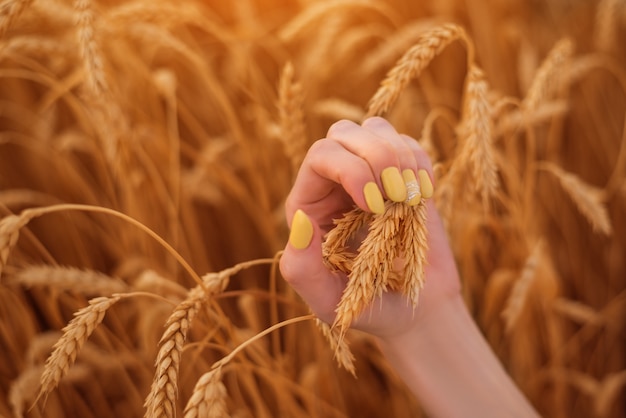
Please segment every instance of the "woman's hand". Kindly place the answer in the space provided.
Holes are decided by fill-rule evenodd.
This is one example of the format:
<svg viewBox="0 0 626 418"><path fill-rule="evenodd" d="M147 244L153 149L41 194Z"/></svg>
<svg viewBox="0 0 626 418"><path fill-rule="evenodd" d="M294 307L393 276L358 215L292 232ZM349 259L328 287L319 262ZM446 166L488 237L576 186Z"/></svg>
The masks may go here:
<svg viewBox="0 0 626 418"><path fill-rule="evenodd" d="M366 212L383 213L384 199L400 202L408 200L405 181L418 178L424 198L432 195L432 165L426 153L414 139L400 134L384 119L376 117L368 119L361 125L347 121L340 121L331 126L326 137L313 144L304 160L286 203L286 216L291 229L290 238L280 262L282 275L300 295L319 318L328 323L333 323L336 307L348 280L344 273L330 271L323 261L321 244L325 233L333 227L333 220L341 217L356 205ZM395 337L419 325L422 319L438 305L461 294L457 270L441 221L432 201L426 199L428 223L428 239L429 249L425 271L425 283L416 312L403 295L393 292L384 293L381 301L377 300L353 323L353 327L366 331L383 339Z"/></svg>

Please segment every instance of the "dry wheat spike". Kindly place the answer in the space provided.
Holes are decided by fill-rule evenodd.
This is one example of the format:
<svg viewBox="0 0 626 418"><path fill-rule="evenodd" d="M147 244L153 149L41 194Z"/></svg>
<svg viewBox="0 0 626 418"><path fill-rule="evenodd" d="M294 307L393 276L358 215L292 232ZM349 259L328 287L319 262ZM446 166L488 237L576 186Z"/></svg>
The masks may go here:
<svg viewBox="0 0 626 418"><path fill-rule="evenodd" d="M359 230L370 222L373 216L372 214L361 210L358 207L345 214L341 219L337 219L333 221L335 226L326 234L322 247L323 258L327 266L336 271L341 271L347 274L352 270L352 265L354 254L348 253L347 244L355 235Z"/></svg>
<svg viewBox="0 0 626 418"><path fill-rule="evenodd" d="M467 164L470 181L472 185L471 189L480 193L484 208L488 208L490 199L494 196L499 184L495 153L492 143L493 129L491 117L491 109L488 98L488 85L483 71L473 64L468 71L466 85L465 102L462 119L459 126L461 147L458 157L458 164ZM465 173L465 169L460 171Z"/></svg>
<svg viewBox="0 0 626 418"><path fill-rule="evenodd" d="M306 152L307 145L303 106L304 101L302 87L295 77L293 65L287 62L280 77L279 88L279 97L278 106L279 116L280 138L283 143L286 154L291 164L293 175L297 172Z"/></svg>
<svg viewBox="0 0 626 418"><path fill-rule="evenodd" d="M543 100L550 97L560 88L559 75L565 65L572 55L574 50L574 43L568 38L563 38L556 43L537 71L534 77L531 85L522 103L522 108L532 113Z"/></svg>
<svg viewBox="0 0 626 418"><path fill-rule="evenodd" d="M85 73L85 84L89 93L95 97L99 97L108 90L104 69L103 59L100 50L100 46L97 41L95 32L93 4L91 0L75 0L74 7L76 12L77 34L79 49L83 62Z"/></svg>
<svg viewBox="0 0 626 418"><path fill-rule="evenodd" d="M564 191L568 194L579 210L582 215L589 221L594 231L599 232L605 235L610 235L612 231L611 221L607 210L603 203L602 199L604 195L603 191L596 187L591 185L572 173L566 171L553 163L544 162L537 164L537 168L547 171L554 175L559 181Z"/></svg>
<svg viewBox="0 0 626 418"><path fill-rule="evenodd" d="M462 40L468 50L468 62L473 63L473 46L464 29L456 24L446 24L425 32L416 44L408 50L388 73L369 103L367 117L383 114L388 111L411 80L419 75L426 66L451 43L456 40Z"/></svg>
<svg viewBox="0 0 626 418"><path fill-rule="evenodd" d="M222 381L222 367L217 367L203 374L197 382L194 388L191 396L185 408L184 414L184 418L226 418L230 416L227 411L226 402L227 391Z"/></svg>
<svg viewBox="0 0 626 418"><path fill-rule="evenodd" d="M26 210L19 215L8 215L0 221L0 277L1 277L3 269L7 262L11 250L15 245L19 237L20 229L26 225L31 219L39 215L34 211Z"/></svg>
<svg viewBox="0 0 626 418"><path fill-rule="evenodd" d="M356 377L356 371L354 363L355 359L346 341L341 336L339 329L335 328L331 328L328 324L322 321L318 317L315 320L316 325L320 330L329 343L331 349L334 353L335 358L339 366L342 367Z"/></svg>
<svg viewBox="0 0 626 418"><path fill-rule="evenodd" d="M128 292L130 289L126 283L119 279L94 270L85 269L81 269L73 267L44 265L33 265L22 268L12 276L13 280L26 287L39 286L47 286L54 287L68 291L77 292L87 296L94 296Z"/></svg>
<svg viewBox="0 0 626 418"><path fill-rule="evenodd" d="M86 341L96 328L102 321L107 310L125 296L121 294L108 297L98 297L89 301L89 305L79 310L74 317L62 331L63 335L53 347L53 351L46 361L41 379L41 385L39 394L37 400L45 396L56 387L63 376L67 373L69 369L74 363L79 352Z"/></svg>
<svg viewBox="0 0 626 418"><path fill-rule="evenodd" d="M33 0L9 0L3 4L0 8L0 40L4 37L6 33L11 26L13 22L15 22L27 7L31 4Z"/></svg>
<svg viewBox="0 0 626 418"><path fill-rule="evenodd" d="M532 250L527 258L520 274L512 288L504 310L502 312L502 317L505 323L505 328L507 332L511 332L521 315L526 305L529 295L530 289L535 279L538 266L541 260L544 245L542 240L539 240Z"/></svg>
<svg viewBox="0 0 626 418"><path fill-rule="evenodd" d="M159 350L155 364L156 369L150 392L145 401L145 418L162 417L175 417L176 400L178 393L178 374L183 347L190 327L197 312L209 297L221 292L228 284L229 276L238 270L238 265L219 273L211 273L203 276L203 283L190 290L186 299L177 306L166 322L165 326L166 330L162 336L159 345Z"/></svg>
<svg viewBox="0 0 626 418"><path fill-rule="evenodd" d="M424 267L426 263L427 241L425 201L422 201L419 205L411 207L403 203L386 202L384 213L373 217L367 236L360 245L348 276L348 282L336 310L336 316L333 327L339 327L340 337L344 335L351 323L376 297L389 290L400 291L406 295L412 305L416 306L419 292L424 282ZM395 271L394 263L397 258L405 259L405 264L400 271Z"/></svg>

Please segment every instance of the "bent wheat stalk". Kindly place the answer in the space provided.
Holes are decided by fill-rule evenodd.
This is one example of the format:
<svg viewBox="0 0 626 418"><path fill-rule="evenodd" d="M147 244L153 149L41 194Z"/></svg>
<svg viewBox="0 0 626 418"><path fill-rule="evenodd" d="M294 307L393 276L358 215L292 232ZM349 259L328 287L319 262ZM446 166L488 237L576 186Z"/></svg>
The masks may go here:
<svg viewBox="0 0 626 418"><path fill-rule="evenodd" d="M0 275L2 272L3 266L6 265L10 251L15 245L19 237L19 230L26 225L34 218L52 213L68 211L97 212L105 214L119 218L137 227L146 233L156 241L178 261L181 265L198 284L203 285L203 281L197 273L193 270L189 264L174 248L155 232L139 221L125 214L110 208L90 205L78 204L59 204L44 207L27 209L23 211L18 215L10 215L0 220Z"/></svg>

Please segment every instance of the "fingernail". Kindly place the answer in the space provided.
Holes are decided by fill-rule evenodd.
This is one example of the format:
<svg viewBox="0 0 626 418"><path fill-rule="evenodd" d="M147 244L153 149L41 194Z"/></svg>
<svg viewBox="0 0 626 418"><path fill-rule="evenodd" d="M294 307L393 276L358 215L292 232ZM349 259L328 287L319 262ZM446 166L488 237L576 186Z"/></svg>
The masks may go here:
<svg viewBox="0 0 626 418"><path fill-rule="evenodd" d="M382 195L376 183L374 182L368 182L364 187L363 191L366 202L368 207L373 213L380 214L384 213L384 203Z"/></svg>
<svg viewBox="0 0 626 418"><path fill-rule="evenodd" d="M405 169L402 173L403 178L406 186L407 192L407 196L406 203L410 206L414 206L420 203L421 199L421 193L419 183L418 183L414 172L410 169Z"/></svg>
<svg viewBox="0 0 626 418"><path fill-rule="evenodd" d="M425 169L420 169L418 172L419 181L421 190L422 198L428 198L432 197L433 193L433 185L430 178L428 174Z"/></svg>
<svg viewBox="0 0 626 418"><path fill-rule="evenodd" d="M289 238L289 242L295 249L304 249L309 245L313 236L313 227L311 222L307 215L302 210L298 209L295 213L292 222Z"/></svg>
<svg viewBox="0 0 626 418"><path fill-rule="evenodd" d="M388 167L382 171L381 178L385 192L389 198L391 200L395 202L402 202L406 200L407 196L407 192L404 180L398 168L394 167Z"/></svg>

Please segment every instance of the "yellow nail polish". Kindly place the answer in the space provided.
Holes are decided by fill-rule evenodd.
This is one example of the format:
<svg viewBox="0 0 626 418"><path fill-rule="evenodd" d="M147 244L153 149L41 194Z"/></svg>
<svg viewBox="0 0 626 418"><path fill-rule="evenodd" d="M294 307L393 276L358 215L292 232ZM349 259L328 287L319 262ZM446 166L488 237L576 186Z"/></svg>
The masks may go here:
<svg viewBox="0 0 626 418"><path fill-rule="evenodd" d="M289 242L295 249L305 249L310 243L313 236L313 227L311 222L307 215L302 210L298 209L295 213L292 222L289 238Z"/></svg>
<svg viewBox="0 0 626 418"><path fill-rule="evenodd" d="M383 197L376 183L374 182L368 182L364 187L363 191L366 202L368 207L373 213L380 214L384 213L384 202Z"/></svg>
<svg viewBox="0 0 626 418"><path fill-rule="evenodd" d="M404 202L407 197L407 191L404 180L398 168L394 167L388 167L382 171L381 178L385 192L389 198L391 200L395 202Z"/></svg>
<svg viewBox="0 0 626 418"><path fill-rule="evenodd" d="M409 206L414 206L420 203L421 199L421 190L419 184L417 180L414 172L410 169L405 169L402 173L403 179L404 179L407 191L407 197L406 201Z"/></svg>
<svg viewBox="0 0 626 418"><path fill-rule="evenodd" d="M430 178L428 174L425 170L422 169L418 171L419 182L423 199L424 198L428 198L432 197L433 193L433 185Z"/></svg>

